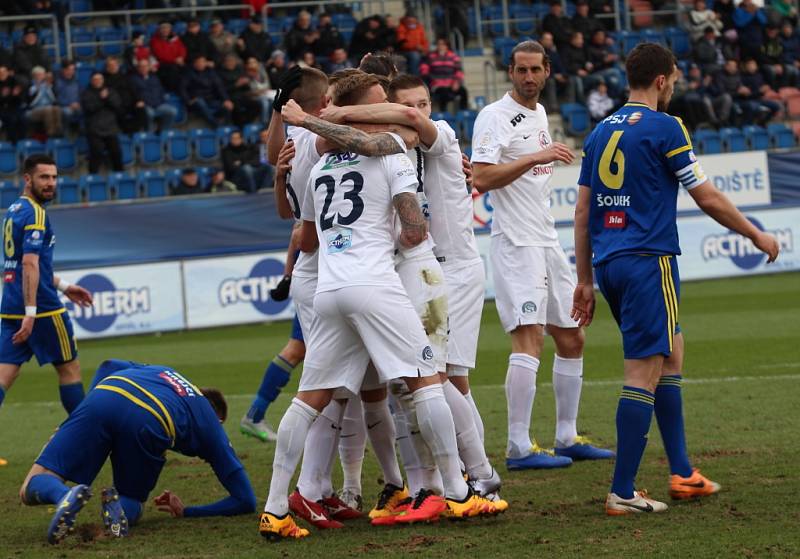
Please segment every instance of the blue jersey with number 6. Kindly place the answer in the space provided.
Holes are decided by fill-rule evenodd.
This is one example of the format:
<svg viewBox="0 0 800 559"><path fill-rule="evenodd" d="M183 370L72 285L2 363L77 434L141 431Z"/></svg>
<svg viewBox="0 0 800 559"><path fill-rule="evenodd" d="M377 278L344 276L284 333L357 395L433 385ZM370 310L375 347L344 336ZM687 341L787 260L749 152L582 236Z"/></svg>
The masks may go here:
<svg viewBox="0 0 800 559"><path fill-rule="evenodd" d="M675 255L680 254L676 220L677 195L680 184L689 190L707 180L693 152L690 138L680 119L651 109L640 103L628 103L619 110L599 123L585 141L579 185L591 188L591 199L589 224L594 266L618 256L629 254Z"/></svg>

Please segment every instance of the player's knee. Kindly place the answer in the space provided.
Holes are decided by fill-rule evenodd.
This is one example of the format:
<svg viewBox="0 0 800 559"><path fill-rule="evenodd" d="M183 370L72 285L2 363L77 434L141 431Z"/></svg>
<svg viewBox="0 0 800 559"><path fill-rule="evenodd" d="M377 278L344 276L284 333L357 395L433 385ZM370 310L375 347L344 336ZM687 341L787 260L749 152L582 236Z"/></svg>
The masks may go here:
<svg viewBox="0 0 800 559"><path fill-rule="evenodd" d="M19 375L20 371L20 366L9 364L2 364L0 367L0 385L4 390L8 390L13 384Z"/></svg>
<svg viewBox="0 0 800 559"><path fill-rule="evenodd" d="M558 355L564 358L573 359L582 357L585 341L585 333L583 328L564 328L553 332L557 348Z"/></svg>
<svg viewBox="0 0 800 559"><path fill-rule="evenodd" d="M75 383L81 381L81 371L79 361L76 359L57 365L56 370L61 384Z"/></svg>

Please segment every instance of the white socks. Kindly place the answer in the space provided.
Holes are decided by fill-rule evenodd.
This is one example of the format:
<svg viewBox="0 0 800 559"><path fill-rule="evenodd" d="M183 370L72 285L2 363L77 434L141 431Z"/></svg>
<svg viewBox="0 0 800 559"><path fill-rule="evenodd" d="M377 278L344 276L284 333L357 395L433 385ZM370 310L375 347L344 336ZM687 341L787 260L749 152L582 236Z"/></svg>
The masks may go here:
<svg viewBox="0 0 800 559"><path fill-rule="evenodd" d="M343 475L343 490L349 491L357 495L362 495L361 475L367 436L362 404L360 397L355 397L348 400L342 421L339 443L339 452Z"/></svg>
<svg viewBox="0 0 800 559"><path fill-rule="evenodd" d="M536 389L536 380L539 363L538 359L527 354L517 353L512 353L509 358L509 364L505 386L508 410L508 441L507 450L509 458L520 458L528 455L532 444L530 437L530 425L533 405Z"/></svg>
<svg viewBox="0 0 800 559"><path fill-rule="evenodd" d="M418 389L413 394L413 400L420 430L433 455L443 480L445 497L460 500L468 494L468 487L462 476L459 465L456 438L452 415L445 399L441 384L435 384Z"/></svg>
<svg viewBox="0 0 800 559"><path fill-rule="evenodd" d="M269 493L264 510L278 516L284 516L288 511L288 494L290 482L301 456L310 427L318 415L317 411L297 398L294 398L282 419L279 426Z"/></svg>
<svg viewBox="0 0 800 559"><path fill-rule="evenodd" d="M472 409L462 393L451 382L447 381L442 384L443 393L453 416L459 455L464 464L465 469L471 479L484 479L492 476L492 469L486 456L484 448L477 431L473 417Z"/></svg>
<svg viewBox="0 0 800 559"><path fill-rule="evenodd" d="M315 502L331 494L330 467L338 444L341 420L344 408L338 401L332 400L310 428L305 442L303 459L297 484L297 488L303 497Z"/></svg>
<svg viewBox="0 0 800 559"><path fill-rule="evenodd" d="M368 436L379 463L382 469L385 482L403 488L403 481L398 462L395 447L395 440L396 434L395 425L388 406L388 401L385 399L378 402L363 402L364 412L364 420L366 424Z"/></svg>
<svg viewBox="0 0 800 559"><path fill-rule="evenodd" d="M583 358L569 359L555 355L553 370L553 385L556 402L556 415L557 421L556 425L555 446L563 448L572 445L577 434L577 418L582 385Z"/></svg>
<svg viewBox="0 0 800 559"><path fill-rule="evenodd" d="M473 416L474 423L478 433L481 443L484 444L485 440L484 441L485 433L484 426L481 415L478 410L475 402L472 397L471 391L464 395L464 397L470 406Z"/></svg>
<svg viewBox="0 0 800 559"><path fill-rule="evenodd" d="M444 493L443 482L432 453L420 429L413 398L413 394L407 392L396 397L398 408L404 417L408 434L409 446L401 445L400 450L403 461L410 493L414 495L422 488L429 490L440 496Z"/></svg>

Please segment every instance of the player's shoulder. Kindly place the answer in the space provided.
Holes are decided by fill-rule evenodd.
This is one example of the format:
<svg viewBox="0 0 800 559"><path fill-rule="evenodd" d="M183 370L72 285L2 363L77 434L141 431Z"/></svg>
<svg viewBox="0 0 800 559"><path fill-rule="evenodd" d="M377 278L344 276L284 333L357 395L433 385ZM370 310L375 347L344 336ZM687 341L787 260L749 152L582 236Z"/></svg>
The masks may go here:
<svg viewBox="0 0 800 559"><path fill-rule="evenodd" d="M10 205L7 211L8 215L20 219L31 220L29 227L39 229L44 229L46 224L46 212L43 206L26 196L22 196Z"/></svg>

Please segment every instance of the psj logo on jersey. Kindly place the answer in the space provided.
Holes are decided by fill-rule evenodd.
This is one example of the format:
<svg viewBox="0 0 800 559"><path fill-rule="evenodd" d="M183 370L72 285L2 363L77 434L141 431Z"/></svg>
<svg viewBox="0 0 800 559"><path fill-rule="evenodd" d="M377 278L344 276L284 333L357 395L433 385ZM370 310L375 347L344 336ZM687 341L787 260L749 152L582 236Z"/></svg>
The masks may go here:
<svg viewBox="0 0 800 559"><path fill-rule="evenodd" d="M766 260L766 255L754 246L751 240L731 231L722 234L710 235L704 238L702 244L702 252L704 260L708 261L720 258L729 258L738 267L745 270L754 269ZM793 236L791 228L768 231L776 237L782 252L793 252ZM747 217L760 231L766 231L761 223L752 217Z"/></svg>
<svg viewBox="0 0 800 559"><path fill-rule="evenodd" d="M73 317L82 328L90 332L101 332L110 328L120 316L125 317L149 313L151 308L150 290L146 287L118 289L108 277L100 274L89 274L80 279L77 283L93 294L93 305L89 307L83 307L66 303Z"/></svg>
<svg viewBox="0 0 800 559"><path fill-rule="evenodd" d="M242 303L250 303L259 312L266 315L275 315L283 311L289 305L289 300L276 302L270 298L269 291L275 287L284 275L284 263L274 258L266 258L255 264L247 277L226 279L221 284L218 291L218 295L221 306L226 307L230 305Z"/></svg>

